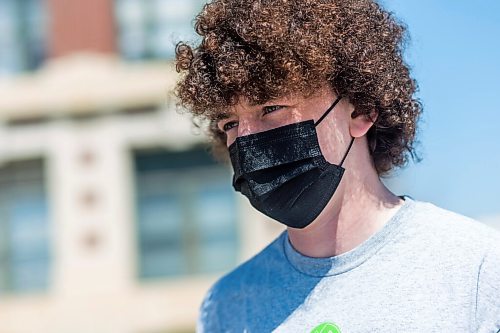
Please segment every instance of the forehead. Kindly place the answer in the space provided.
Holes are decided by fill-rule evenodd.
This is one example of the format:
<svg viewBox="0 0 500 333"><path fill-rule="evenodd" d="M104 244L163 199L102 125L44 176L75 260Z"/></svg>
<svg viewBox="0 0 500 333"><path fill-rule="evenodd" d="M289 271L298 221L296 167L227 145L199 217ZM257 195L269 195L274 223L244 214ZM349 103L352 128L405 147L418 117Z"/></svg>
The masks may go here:
<svg viewBox="0 0 500 333"><path fill-rule="evenodd" d="M252 101L245 96L236 96L234 99L234 104L219 110L218 111L215 117L216 120L222 120L231 117L240 112L255 112L260 110L266 106L279 105L292 106L298 109L305 108L310 104L315 104L323 99L329 101L332 97L332 88L328 85L323 85L323 86L309 93L295 92L276 97L263 102L257 103Z"/></svg>

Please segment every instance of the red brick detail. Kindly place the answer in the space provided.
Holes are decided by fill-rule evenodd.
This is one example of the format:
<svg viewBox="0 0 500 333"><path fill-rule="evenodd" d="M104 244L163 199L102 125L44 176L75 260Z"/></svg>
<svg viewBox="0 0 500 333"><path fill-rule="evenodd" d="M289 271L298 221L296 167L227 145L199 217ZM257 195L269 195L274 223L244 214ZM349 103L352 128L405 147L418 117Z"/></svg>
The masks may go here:
<svg viewBox="0 0 500 333"><path fill-rule="evenodd" d="M49 57L57 57L80 51L90 51L106 53L115 53L116 49L115 24L114 13L114 0L48 0L49 24Z"/></svg>

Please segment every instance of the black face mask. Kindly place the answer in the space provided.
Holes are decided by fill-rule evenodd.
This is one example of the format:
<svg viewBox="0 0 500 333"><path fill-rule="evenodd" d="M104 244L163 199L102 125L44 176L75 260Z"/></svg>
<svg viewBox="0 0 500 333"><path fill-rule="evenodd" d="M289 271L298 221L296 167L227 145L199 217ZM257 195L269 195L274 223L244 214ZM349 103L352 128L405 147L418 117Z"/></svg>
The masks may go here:
<svg viewBox="0 0 500 333"><path fill-rule="evenodd" d="M233 181L233 187L248 198L253 207L268 216L290 227L297 228L304 228L316 219L332 197L341 180L344 170L342 165L353 143L354 137L350 143L348 149L339 165L331 164L325 160L321 152L315 127L322 121L341 99L340 95L337 99L315 124L313 120L291 124L262 132L240 137L228 148L234 172Z"/></svg>

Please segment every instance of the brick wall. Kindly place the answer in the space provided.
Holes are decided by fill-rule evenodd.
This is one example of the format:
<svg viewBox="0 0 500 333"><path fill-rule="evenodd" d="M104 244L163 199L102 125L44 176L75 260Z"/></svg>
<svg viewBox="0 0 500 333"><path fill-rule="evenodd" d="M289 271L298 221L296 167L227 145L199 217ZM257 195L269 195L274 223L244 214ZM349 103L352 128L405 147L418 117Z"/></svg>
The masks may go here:
<svg viewBox="0 0 500 333"><path fill-rule="evenodd" d="M49 36L49 57L57 57L80 51L90 51L106 53L114 53L116 49L116 45L113 0L48 0L47 2L50 19Z"/></svg>

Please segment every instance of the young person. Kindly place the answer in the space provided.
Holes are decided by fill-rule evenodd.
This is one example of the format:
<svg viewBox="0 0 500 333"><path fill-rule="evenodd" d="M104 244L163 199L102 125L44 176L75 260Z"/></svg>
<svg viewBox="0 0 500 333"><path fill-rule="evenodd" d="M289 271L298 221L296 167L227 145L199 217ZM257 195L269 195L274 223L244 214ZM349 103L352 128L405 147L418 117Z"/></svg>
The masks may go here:
<svg viewBox="0 0 500 333"><path fill-rule="evenodd" d="M287 226L287 230L258 254L216 282L204 298L198 325L198 332L470 332L500 333L500 236L491 229L467 218L406 196L396 196L379 179L414 156L414 141L421 105L415 97L416 86L402 57L402 47L406 37L404 26L372 0L212 0L196 18L196 30L203 40L196 48L180 42L176 51L177 70L182 73L176 92L181 104L199 118L208 121L210 134L219 151L228 154L234 170L233 187L246 196L256 209Z"/></svg>

